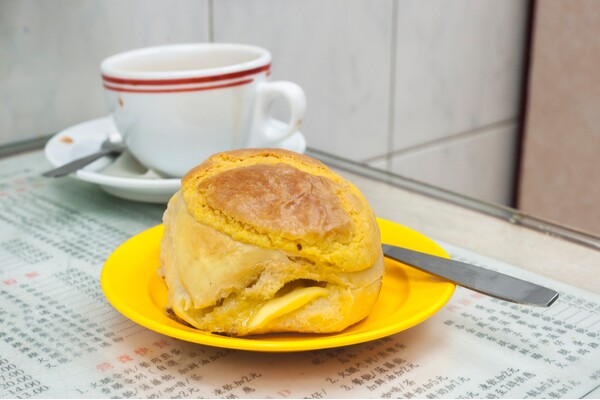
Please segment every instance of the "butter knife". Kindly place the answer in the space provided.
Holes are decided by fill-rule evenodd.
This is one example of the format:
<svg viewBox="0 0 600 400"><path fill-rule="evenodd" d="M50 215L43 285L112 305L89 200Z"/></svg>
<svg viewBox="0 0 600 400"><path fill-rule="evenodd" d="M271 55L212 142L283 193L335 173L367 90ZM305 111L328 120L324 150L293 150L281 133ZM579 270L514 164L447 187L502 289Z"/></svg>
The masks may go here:
<svg viewBox="0 0 600 400"><path fill-rule="evenodd" d="M559 295L557 291L523 280L501 273L469 264L416 251L396 246L384 244L382 248L385 256L420 270L431 274L480 293L503 300L520 304L547 307L551 305L558 299Z"/></svg>

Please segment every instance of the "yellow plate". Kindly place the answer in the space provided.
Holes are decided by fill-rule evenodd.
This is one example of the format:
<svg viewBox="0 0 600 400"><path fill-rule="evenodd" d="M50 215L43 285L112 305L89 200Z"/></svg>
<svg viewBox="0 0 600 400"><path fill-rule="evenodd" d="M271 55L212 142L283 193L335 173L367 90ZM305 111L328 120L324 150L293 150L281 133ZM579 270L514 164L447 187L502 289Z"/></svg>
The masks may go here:
<svg viewBox="0 0 600 400"><path fill-rule="evenodd" d="M165 315L164 309L167 304L167 288L156 272L159 265L159 248L164 226L159 225L137 235L124 243L107 259L101 274L101 286L109 302L126 317L147 328L168 336L187 341L217 347L266 352L286 352L314 350L356 344L384 337L407 329L427 319L443 307L453 294L455 285L389 259L385 259L385 272L381 293L375 307L367 318L339 333L333 334L266 334L239 338L223 336L197 330L179 323ZM397 224L378 219L383 243L393 244L444 257L449 257L442 248L422 234Z"/></svg>

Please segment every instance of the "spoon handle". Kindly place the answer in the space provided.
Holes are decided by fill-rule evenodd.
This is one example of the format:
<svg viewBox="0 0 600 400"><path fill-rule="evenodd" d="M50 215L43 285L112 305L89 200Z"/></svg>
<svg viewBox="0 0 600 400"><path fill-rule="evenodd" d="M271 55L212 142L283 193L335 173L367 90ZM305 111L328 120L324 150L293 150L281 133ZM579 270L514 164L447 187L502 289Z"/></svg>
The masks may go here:
<svg viewBox="0 0 600 400"><path fill-rule="evenodd" d="M106 155L113 153L118 153L118 151L113 149L105 149L92 154L72 161L68 163L54 169L44 172L41 176L48 177L61 177L70 173L76 171L98 159Z"/></svg>

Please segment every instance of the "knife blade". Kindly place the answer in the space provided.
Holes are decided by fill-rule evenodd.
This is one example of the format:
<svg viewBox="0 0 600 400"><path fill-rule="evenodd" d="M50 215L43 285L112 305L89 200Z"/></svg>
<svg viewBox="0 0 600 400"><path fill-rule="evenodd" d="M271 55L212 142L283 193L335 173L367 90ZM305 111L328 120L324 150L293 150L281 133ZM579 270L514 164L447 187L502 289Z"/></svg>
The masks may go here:
<svg viewBox="0 0 600 400"><path fill-rule="evenodd" d="M559 295L557 291L498 272L473 265L424 253L396 246L384 244L382 248L385 256L405 264L480 293L503 300L520 304L548 307L558 299Z"/></svg>

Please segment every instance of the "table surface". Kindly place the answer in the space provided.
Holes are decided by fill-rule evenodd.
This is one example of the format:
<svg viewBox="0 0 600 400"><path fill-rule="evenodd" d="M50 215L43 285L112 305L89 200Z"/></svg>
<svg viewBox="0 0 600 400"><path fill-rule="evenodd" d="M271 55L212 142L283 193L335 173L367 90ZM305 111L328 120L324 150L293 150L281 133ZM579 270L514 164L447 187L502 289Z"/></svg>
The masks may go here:
<svg viewBox="0 0 600 400"><path fill-rule="evenodd" d="M161 221L164 205L131 202L110 196L95 185L69 177L50 180L39 175L51 166L34 142L0 150L0 327L0 397L210 397L229 398L244 397L309 398L342 397L380 398L415 397L425 398L504 397L594 397L599 395L600 319L600 238L528 216L509 208L486 203L313 150L306 151L354 183L365 194L377 216L410 227L439 243L453 257L547 285L562 293L555 305L543 310L511 304L459 288L445 307L419 325L382 339L347 347L301 353L254 353L195 344L160 335L125 318L108 304L98 283L103 262L120 243Z"/></svg>

